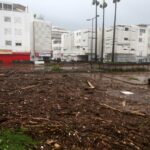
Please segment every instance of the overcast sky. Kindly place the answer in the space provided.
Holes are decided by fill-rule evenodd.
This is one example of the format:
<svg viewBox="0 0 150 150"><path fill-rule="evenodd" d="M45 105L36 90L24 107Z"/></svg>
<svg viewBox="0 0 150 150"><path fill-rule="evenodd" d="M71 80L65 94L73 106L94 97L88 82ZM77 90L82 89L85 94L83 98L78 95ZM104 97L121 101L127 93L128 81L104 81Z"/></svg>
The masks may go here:
<svg viewBox="0 0 150 150"><path fill-rule="evenodd" d="M70 30L74 30L82 28L87 28L91 25L85 19L90 18L94 16L94 6L92 6L92 0L8 0L11 2L15 2L23 4L28 5L30 11L36 14L40 14L40 15L44 16L45 19L48 20L54 24L65 28ZM120 0L122 1L118 4L117 23L118 24L139 24L143 23L150 24L150 0ZM114 5L112 2L114 0L107 0L105 1L109 4L106 10L106 25L109 26L113 25ZM102 12L100 8L99 9L99 16L100 14L99 23L98 21L100 27L102 23ZM100 0L101 3L102 0Z"/></svg>

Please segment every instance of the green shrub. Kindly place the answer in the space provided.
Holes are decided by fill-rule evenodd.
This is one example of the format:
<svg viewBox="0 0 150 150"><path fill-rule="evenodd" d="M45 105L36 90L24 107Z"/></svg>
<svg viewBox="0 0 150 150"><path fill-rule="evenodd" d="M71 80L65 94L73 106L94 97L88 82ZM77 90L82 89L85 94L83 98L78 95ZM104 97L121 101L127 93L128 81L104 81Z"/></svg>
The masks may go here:
<svg viewBox="0 0 150 150"><path fill-rule="evenodd" d="M26 135L22 132L15 132L11 130L4 130L0 131L0 150L28 150L26 149L31 150L36 146L37 142L36 142L30 137Z"/></svg>
<svg viewBox="0 0 150 150"><path fill-rule="evenodd" d="M51 69L51 71L57 72L61 71L61 69L59 65L53 65Z"/></svg>

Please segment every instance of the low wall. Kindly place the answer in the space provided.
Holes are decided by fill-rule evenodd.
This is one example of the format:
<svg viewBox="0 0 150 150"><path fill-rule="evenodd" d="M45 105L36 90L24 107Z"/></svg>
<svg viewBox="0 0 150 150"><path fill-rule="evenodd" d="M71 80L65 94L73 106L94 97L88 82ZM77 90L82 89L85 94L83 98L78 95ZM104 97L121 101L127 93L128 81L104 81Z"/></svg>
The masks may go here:
<svg viewBox="0 0 150 150"><path fill-rule="evenodd" d="M5 64L10 64L14 62L15 61L30 61L30 53L14 53L10 54L0 54L0 62L4 63Z"/></svg>

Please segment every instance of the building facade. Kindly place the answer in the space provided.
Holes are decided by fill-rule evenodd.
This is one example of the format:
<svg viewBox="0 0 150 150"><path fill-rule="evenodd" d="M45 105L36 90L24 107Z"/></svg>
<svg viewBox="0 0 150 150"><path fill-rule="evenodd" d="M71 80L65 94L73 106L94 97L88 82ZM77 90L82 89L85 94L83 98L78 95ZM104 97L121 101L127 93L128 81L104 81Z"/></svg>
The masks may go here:
<svg viewBox="0 0 150 150"><path fill-rule="evenodd" d="M28 11L28 7L19 4L7 3L0 2L0 46L0 61L4 62L5 63L10 63L14 61L22 61L26 60L26 61L30 60L30 53L31 49L30 38L30 29L32 17L29 13Z"/></svg>
<svg viewBox="0 0 150 150"><path fill-rule="evenodd" d="M60 59L61 55L60 52L61 54L61 48L62 50L61 44L62 46L61 36L64 34L70 32L68 31L67 30L57 26L52 26L52 45L53 55L53 59L57 60L55 59Z"/></svg>
<svg viewBox="0 0 150 150"><path fill-rule="evenodd" d="M62 60L67 61L65 60L72 61L70 60L79 61L87 61L92 59L90 58L94 59L95 49L95 40L94 36L95 33L88 29L83 29L79 30L76 30L76 31L65 34L62 35ZM100 48L101 50L100 44L101 46L100 36L101 30L98 30L98 49L97 47L98 53L98 57L100 57Z"/></svg>
<svg viewBox="0 0 150 150"><path fill-rule="evenodd" d="M32 37L32 48L31 57L33 61L33 59L37 60L35 59L42 60L49 60L52 56L52 27L51 23L44 20L36 19L33 20Z"/></svg>
<svg viewBox="0 0 150 150"><path fill-rule="evenodd" d="M150 26L146 25L130 25L132 26L126 25L118 25L116 28L115 50L115 61L118 62L135 62L146 61L148 60L147 57L149 53L150 49L150 32L149 28ZM105 61L111 61L112 53L113 35L113 27L107 27L105 31L105 46L104 55Z"/></svg>

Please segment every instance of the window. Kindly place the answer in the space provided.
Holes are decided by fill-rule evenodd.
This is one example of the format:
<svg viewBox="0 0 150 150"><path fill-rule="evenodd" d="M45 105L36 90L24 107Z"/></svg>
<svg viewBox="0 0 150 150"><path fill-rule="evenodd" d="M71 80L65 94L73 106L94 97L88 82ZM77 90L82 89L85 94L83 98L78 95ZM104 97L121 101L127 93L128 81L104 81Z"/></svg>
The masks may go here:
<svg viewBox="0 0 150 150"><path fill-rule="evenodd" d="M140 33L145 33L146 32L145 29L140 29Z"/></svg>
<svg viewBox="0 0 150 150"><path fill-rule="evenodd" d="M16 4L13 4L13 11L22 12L24 12L26 9L26 7Z"/></svg>
<svg viewBox="0 0 150 150"><path fill-rule="evenodd" d="M125 31L129 31L129 28L125 28Z"/></svg>
<svg viewBox="0 0 150 150"><path fill-rule="evenodd" d="M128 49L123 49L126 50Z"/></svg>
<svg viewBox="0 0 150 150"><path fill-rule="evenodd" d="M4 33L6 35L11 35L12 31L11 28L5 28Z"/></svg>
<svg viewBox="0 0 150 150"><path fill-rule="evenodd" d="M4 4L4 6L3 4L4 10L8 10L11 11L12 9L12 5L8 4Z"/></svg>
<svg viewBox="0 0 150 150"><path fill-rule="evenodd" d="M142 42L144 40L141 38L139 38L139 42Z"/></svg>
<svg viewBox="0 0 150 150"><path fill-rule="evenodd" d="M135 49L131 49L131 51L135 51Z"/></svg>
<svg viewBox="0 0 150 150"><path fill-rule="evenodd" d="M15 35L22 35L22 30L20 29L15 29Z"/></svg>
<svg viewBox="0 0 150 150"><path fill-rule="evenodd" d="M11 17L4 17L4 21L7 22L11 22Z"/></svg>
<svg viewBox="0 0 150 150"><path fill-rule="evenodd" d="M2 9L2 3L0 3L0 9Z"/></svg>
<svg viewBox="0 0 150 150"><path fill-rule="evenodd" d="M12 41L7 41L9 40L5 41L5 45L7 46L11 46L12 45Z"/></svg>
<svg viewBox="0 0 150 150"><path fill-rule="evenodd" d="M20 42L16 43L16 46L22 46L22 43L18 43Z"/></svg>
<svg viewBox="0 0 150 150"><path fill-rule="evenodd" d="M128 41L128 38L124 38L125 41Z"/></svg>

